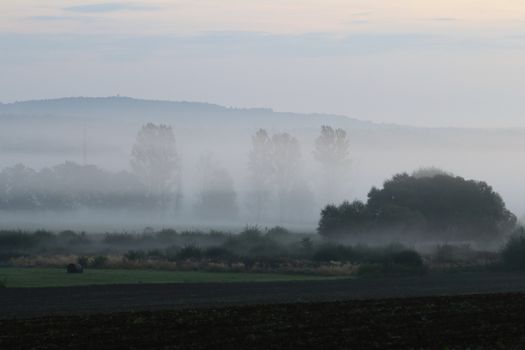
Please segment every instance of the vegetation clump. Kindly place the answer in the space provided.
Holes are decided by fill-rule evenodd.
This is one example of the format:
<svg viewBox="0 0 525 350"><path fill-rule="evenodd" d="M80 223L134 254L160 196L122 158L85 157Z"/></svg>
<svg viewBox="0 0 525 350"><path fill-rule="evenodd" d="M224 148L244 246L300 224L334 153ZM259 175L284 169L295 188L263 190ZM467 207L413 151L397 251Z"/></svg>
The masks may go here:
<svg viewBox="0 0 525 350"><path fill-rule="evenodd" d="M502 199L488 184L444 173L427 172L419 171L413 175L399 174L385 182L382 189L372 188L365 203L359 201L345 202L338 206L328 205L322 211L318 231L324 237L334 239L357 237L388 236L412 236L420 240L493 240L513 230L516 224L516 217L506 207Z"/></svg>
<svg viewBox="0 0 525 350"><path fill-rule="evenodd" d="M525 230L522 226L506 243L501 252L501 256L503 265L507 268L515 270L525 270Z"/></svg>
<svg viewBox="0 0 525 350"><path fill-rule="evenodd" d="M438 271L453 271L504 267L510 269L525 269L525 230L520 228L500 251L489 251L477 250L467 243L450 243L438 244L432 249L422 248L418 250L400 243L377 245L367 245L359 243L340 242L305 233L292 233L281 227L262 229L255 227L247 227L238 234L219 231L163 231L133 234L129 233L119 233L95 234L84 237L74 232L58 233L43 231L32 232L6 231L0 235L0 241L8 243L0 248L0 264L4 266L31 267L62 267L73 262L87 269L101 269L136 268L171 270L233 271L240 272L273 272L342 275L358 274L367 276L376 274L423 273L427 270ZM71 243L71 237L83 239L86 244Z"/></svg>

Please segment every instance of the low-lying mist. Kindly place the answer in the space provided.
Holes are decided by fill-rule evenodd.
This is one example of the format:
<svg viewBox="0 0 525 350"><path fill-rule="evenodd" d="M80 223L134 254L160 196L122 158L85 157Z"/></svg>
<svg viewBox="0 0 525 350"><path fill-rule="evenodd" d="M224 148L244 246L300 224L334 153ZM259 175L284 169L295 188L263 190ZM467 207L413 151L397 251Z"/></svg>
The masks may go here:
<svg viewBox="0 0 525 350"><path fill-rule="evenodd" d="M380 186L391 175L433 165L464 177L487 181L504 199L509 209L519 216L525 212L521 182L525 169L514 160L523 157L525 133L519 130L427 129L375 124L339 116L278 113L264 109L242 110L202 104L144 101L121 98L101 99L70 99L2 105L0 109L0 221L3 227L30 229L46 228L56 230L73 229L94 232L133 230L140 231L145 227L187 229L223 229L239 232L248 224L261 227L284 226L294 231L315 233L322 209L328 204L341 204L344 200L366 200L371 186Z"/></svg>

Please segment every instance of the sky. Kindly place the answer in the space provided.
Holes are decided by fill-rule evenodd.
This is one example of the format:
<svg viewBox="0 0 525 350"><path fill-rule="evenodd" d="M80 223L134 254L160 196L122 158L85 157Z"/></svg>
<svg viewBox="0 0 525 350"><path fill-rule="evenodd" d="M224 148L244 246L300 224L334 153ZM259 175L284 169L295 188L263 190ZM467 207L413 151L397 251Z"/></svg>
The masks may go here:
<svg viewBox="0 0 525 350"><path fill-rule="evenodd" d="M333 113L376 122L429 126L483 127L525 127L525 2L521 0L181 0L123 1L50 0L0 0L0 102L75 96L129 96L141 98L208 102L237 107L268 107L280 111Z"/></svg>

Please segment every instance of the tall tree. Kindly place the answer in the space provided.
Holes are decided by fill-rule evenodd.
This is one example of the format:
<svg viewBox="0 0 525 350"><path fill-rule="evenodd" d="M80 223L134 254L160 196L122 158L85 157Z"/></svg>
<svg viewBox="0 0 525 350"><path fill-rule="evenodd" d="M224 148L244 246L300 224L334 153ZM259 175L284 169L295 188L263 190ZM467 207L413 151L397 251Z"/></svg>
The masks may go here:
<svg viewBox="0 0 525 350"><path fill-rule="evenodd" d="M298 140L287 133L279 133L272 136L272 157L273 165L272 169L274 182L276 186L279 205L279 217L282 222L286 214L286 208L287 200L298 179L301 154L300 147Z"/></svg>
<svg viewBox="0 0 525 350"><path fill-rule="evenodd" d="M148 123L141 128L137 135L135 143L132 149L132 154L131 165L134 172L142 179L148 190L148 195L157 197L161 206L165 208L170 200L174 199L178 201L180 197L180 183L181 167L179 158L176 149L175 137L171 126Z"/></svg>
<svg viewBox="0 0 525 350"><path fill-rule="evenodd" d="M338 193L344 196L344 184L347 182L346 177L348 173L350 162L350 146L346 131L339 128L335 129L330 126L322 126L319 137L316 139L314 155L315 159L319 162L322 167L324 187L324 200L329 201L340 200L336 198Z"/></svg>
<svg viewBox="0 0 525 350"><path fill-rule="evenodd" d="M252 146L249 155L248 165L249 175L249 181L250 189L248 193L247 206L253 213L257 222L259 222L265 218L271 197L273 169L272 158L273 147L271 138L265 129L259 129L252 137Z"/></svg>

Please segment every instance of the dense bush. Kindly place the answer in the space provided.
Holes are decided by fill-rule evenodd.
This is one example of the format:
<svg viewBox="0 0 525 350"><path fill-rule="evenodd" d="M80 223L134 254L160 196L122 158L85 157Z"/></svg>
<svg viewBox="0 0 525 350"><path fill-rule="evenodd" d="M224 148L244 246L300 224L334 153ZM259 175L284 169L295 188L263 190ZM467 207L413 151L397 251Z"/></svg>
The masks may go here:
<svg viewBox="0 0 525 350"><path fill-rule="evenodd" d="M91 262L90 267L97 268L102 268L106 267L107 261L108 263L108 259L107 257L102 255L98 255L93 258Z"/></svg>
<svg viewBox="0 0 525 350"><path fill-rule="evenodd" d="M338 206L330 205L323 209L319 223L318 232L325 237L332 238L363 236L371 237L375 234L388 234L394 232L401 234L417 234L421 239L466 240L481 240L494 239L513 230L517 219L506 207L500 196L486 183L439 173L433 176L420 176L400 174L385 182L382 189L373 188L369 193L366 204L358 201L352 203L346 202Z"/></svg>
<svg viewBox="0 0 525 350"><path fill-rule="evenodd" d="M79 234L72 231L64 231L57 234L45 231L38 231L30 234L16 231L6 233L2 238L9 242L8 247L21 247L18 260L21 266L30 266L31 257L50 266L55 266L60 259L67 259L69 264L73 256L77 256L77 262L88 268L100 268L120 266L143 267L184 267L213 266L220 269L229 268L249 271L254 270L269 271L273 269L288 268L297 271L312 271L311 269L338 267L344 266L345 273L354 273L358 266L362 266L362 271L371 270L379 270L383 273L421 268L423 261L419 254L399 244L395 244L379 247L360 245L346 245L327 242L320 243L314 236L303 234L293 234L279 227L262 232L258 227L248 227L238 235L215 231L208 233L197 231L178 232L165 230L158 232L151 231L139 234L108 234L85 237L86 244L71 244L72 240L83 239L84 234ZM13 255L7 254L4 261L13 263Z"/></svg>
<svg viewBox="0 0 525 350"><path fill-rule="evenodd" d="M518 233L514 234L507 242L503 248L501 252L501 256L504 266L510 269L525 270L525 231L522 227Z"/></svg>
<svg viewBox="0 0 525 350"><path fill-rule="evenodd" d="M314 246L314 244L311 238L309 237L305 237L301 239L300 244L300 249L299 253L302 255L309 255L313 252Z"/></svg>
<svg viewBox="0 0 525 350"><path fill-rule="evenodd" d="M0 250L5 251L21 250L30 249L36 246L38 242L33 235L25 233L18 231L0 231Z"/></svg>
<svg viewBox="0 0 525 350"><path fill-rule="evenodd" d="M345 234L350 233L355 235L364 233L371 223L371 218L365 204L360 201L355 201L351 203L345 201L340 206L329 205L324 208L321 213L321 218L319 223L318 232L322 235L328 238Z"/></svg>
<svg viewBox="0 0 525 350"><path fill-rule="evenodd" d="M392 250L387 248L375 255L375 259L371 259L360 264L358 271L357 270L358 275L367 276L389 274L420 274L425 272L426 270L423 259L420 254L413 250L405 249L400 251Z"/></svg>
<svg viewBox="0 0 525 350"><path fill-rule="evenodd" d="M284 241L289 239L293 235L290 231L283 227L279 226L274 226L276 227L271 228L266 232L266 236L271 239L278 241Z"/></svg>
<svg viewBox="0 0 525 350"><path fill-rule="evenodd" d="M230 261L236 259L237 257L234 253L227 249L223 247L219 246L218 246L207 248L204 254L205 257L211 260L218 261Z"/></svg>
<svg viewBox="0 0 525 350"><path fill-rule="evenodd" d="M85 256L79 256L77 259L77 263L81 265L82 267L86 267L88 266L90 261L89 257Z"/></svg>
<svg viewBox="0 0 525 350"><path fill-rule="evenodd" d="M360 276L377 276L385 274L385 268L383 264L377 263L365 263L360 265L356 273Z"/></svg>
<svg viewBox="0 0 525 350"><path fill-rule="evenodd" d="M423 260L420 254L415 251L411 250L403 250L405 251L396 252L392 253L388 258L387 263L391 264L396 265L415 268L422 268L424 264Z"/></svg>
<svg viewBox="0 0 525 350"><path fill-rule="evenodd" d="M149 250L146 254L148 258L148 259L157 260L163 260L167 257L166 256L165 252L160 249L152 249L154 250Z"/></svg>
<svg viewBox="0 0 525 350"><path fill-rule="evenodd" d="M401 245L388 245L383 247L353 246L347 246L340 244L323 244L314 251L312 258L314 261L325 262L333 261L342 262L348 262L358 264L379 264L385 268L389 266L403 266L419 268L424 265L423 260L420 254L413 250L408 249Z"/></svg>
<svg viewBox="0 0 525 350"><path fill-rule="evenodd" d="M4 261L14 257L38 251L45 251L54 246L58 245L58 241L57 236L50 232L42 230L39 230L32 233L27 233L19 231L0 231L0 260Z"/></svg>
<svg viewBox="0 0 525 350"><path fill-rule="evenodd" d="M188 259L198 260L202 258L203 257L203 253L202 249L196 246L192 245L190 245L183 247L175 256L176 260L190 260Z"/></svg>
<svg viewBox="0 0 525 350"><path fill-rule="evenodd" d="M171 229L163 229L156 234L156 239L163 243L167 243L175 241L178 236L177 232L175 230Z"/></svg>
<svg viewBox="0 0 525 350"><path fill-rule="evenodd" d="M354 262L356 257L353 248L348 246L340 245L329 244L325 244L317 249L314 253L312 257L314 261L325 262L333 261L346 262Z"/></svg>
<svg viewBox="0 0 525 350"><path fill-rule="evenodd" d="M431 257L433 262L442 264L459 263L467 261L476 259L480 253L473 250L469 244L464 244L454 245L446 243L448 244L441 244L436 247Z"/></svg>
<svg viewBox="0 0 525 350"><path fill-rule="evenodd" d="M124 256L127 260L132 261L142 261L146 259L147 255L145 251L141 250L130 250L124 254Z"/></svg>
<svg viewBox="0 0 525 350"><path fill-rule="evenodd" d="M224 242L223 247L237 255L244 256L252 254L263 255L270 252L275 254L275 249L279 250L279 248L274 240L264 235L263 234L258 227L247 227L244 231L237 235L232 235Z"/></svg>
<svg viewBox="0 0 525 350"><path fill-rule="evenodd" d="M164 250L167 262L168 261L176 261L178 252L183 248L177 245L171 245Z"/></svg>

